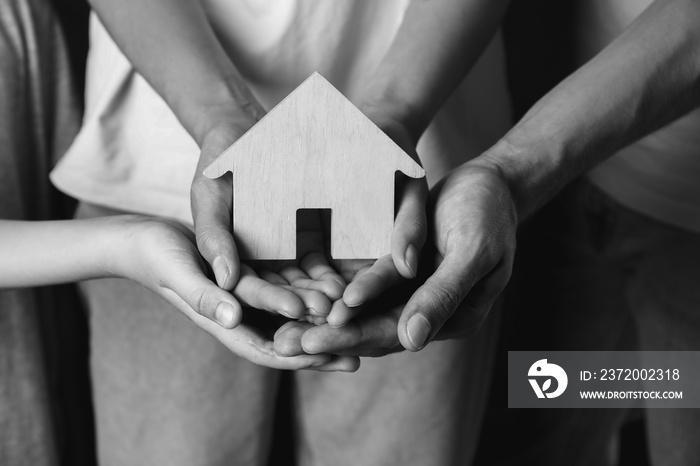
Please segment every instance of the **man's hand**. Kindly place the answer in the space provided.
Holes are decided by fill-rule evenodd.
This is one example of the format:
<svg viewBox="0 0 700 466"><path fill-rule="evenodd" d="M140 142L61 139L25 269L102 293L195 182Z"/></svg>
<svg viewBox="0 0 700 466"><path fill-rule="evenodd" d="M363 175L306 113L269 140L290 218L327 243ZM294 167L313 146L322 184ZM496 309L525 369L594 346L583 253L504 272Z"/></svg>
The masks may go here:
<svg viewBox="0 0 700 466"><path fill-rule="evenodd" d="M404 348L411 351L420 350L440 333L439 338L455 338L467 336L476 332L488 314L494 302L509 281L516 244L517 214L511 193L498 167L482 156L457 168L433 188L434 205L432 215L433 239L437 252L436 270L409 300L402 312L398 327L399 338Z"/></svg>
<svg viewBox="0 0 700 466"><path fill-rule="evenodd" d="M390 289L386 296L374 301L369 309L344 327L334 328L328 325L313 327L303 323L290 322L281 327L275 336L275 347L280 354L295 355L328 353L361 356L380 356L405 349L416 351L422 349L429 341L464 337L476 332L509 279L515 250L516 214L510 192L497 167L483 156L456 169L433 188L431 195L433 208L430 216L433 233L435 271L414 293L409 284Z"/></svg>

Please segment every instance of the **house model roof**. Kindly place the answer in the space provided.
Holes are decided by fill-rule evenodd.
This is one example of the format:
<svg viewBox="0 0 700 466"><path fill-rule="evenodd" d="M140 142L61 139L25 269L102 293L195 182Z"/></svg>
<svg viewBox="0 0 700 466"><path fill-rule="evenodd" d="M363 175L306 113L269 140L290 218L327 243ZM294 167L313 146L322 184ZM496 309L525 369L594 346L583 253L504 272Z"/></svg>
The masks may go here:
<svg viewBox="0 0 700 466"><path fill-rule="evenodd" d="M376 258L390 251L390 239L393 226L394 187L395 173L399 171L410 177L419 178L425 175L424 170L321 75L315 72L204 170L205 177L216 178L233 171L233 230L241 257L245 259L293 259L296 255L296 210L301 209L332 209L331 255L335 258Z"/></svg>

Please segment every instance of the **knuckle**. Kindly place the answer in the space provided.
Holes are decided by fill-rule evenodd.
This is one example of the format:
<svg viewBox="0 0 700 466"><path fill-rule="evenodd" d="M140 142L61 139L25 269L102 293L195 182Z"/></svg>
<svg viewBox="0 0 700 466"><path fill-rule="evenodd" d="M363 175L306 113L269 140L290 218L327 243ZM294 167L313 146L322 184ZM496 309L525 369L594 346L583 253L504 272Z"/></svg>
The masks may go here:
<svg viewBox="0 0 700 466"><path fill-rule="evenodd" d="M191 202L193 205L210 206L226 205L230 197L232 197L231 182L226 176L218 179L209 179L203 176L196 175L192 182L190 189Z"/></svg>
<svg viewBox="0 0 700 466"><path fill-rule="evenodd" d="M458 291L453 285L441 282L440 282L427 289L429 306L434 310L438 317L443 321L447 320L454 312L462 300Z"/></svg>
<svg viewBox="0 0 700 466"><path fill-rule="evenodd" d="M213 310L208 304L207 295L204 289L198 288L191 293L189 302L193 305L193 309L198 313L207 317L213 318Z"/></svg>
<svg viewBox="0 0 700 466"><path fill-rule="evenodd" d="M223 249L226 247L226 236L221 228L215 227L200 227L196 233L196 239L197 247L206 258L206 254L217 255Z"/></svg>
<svg viewBox="0 0 700 466"><path fill-rule="evenodd" d="M204 253L215 251L217 247L218 243L216 236L209 228L199 229L196 236L196 240L198 249Z"/></svg>
<svg viewBox="0 0 700 466"><path fill-rule="evenodd" d="M426 241L427 235L427 230L426 223L421 219L413 219L406 225L405 230L407 236L415 239L422 245Z"/></svg>

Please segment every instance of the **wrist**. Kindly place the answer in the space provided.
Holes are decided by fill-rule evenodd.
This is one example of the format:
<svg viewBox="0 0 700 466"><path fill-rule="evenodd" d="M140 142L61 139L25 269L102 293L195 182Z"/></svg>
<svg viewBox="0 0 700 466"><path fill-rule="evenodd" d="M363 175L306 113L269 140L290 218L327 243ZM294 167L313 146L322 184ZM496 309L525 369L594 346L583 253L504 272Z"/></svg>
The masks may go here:
<svg viewBox="0 0 700 466"><path fill-rule="evenodd" d="M236 79L231 79L220 85L218 90L209 91L206 96L199 98L192 98L184 99L178 106L181 110L176 114L187 115L183 120L183 125L201 148L206 138L212 134L225 128L236 128L241 134L251 127L265 115L265 110L252 93L240 76Z"/></svg>
<svg viewBox="0 0 700 466"><path fill-rule="evenodd" d="M409 103L388 95L380 97L369 97L362 100L358 107L367 117L386 132L397 131L407 135L415 147L429 123L418 117L419 112L410 105Z"/></svg>
<svg viewBox="0 0 700 466"><path fill-rule="evenodd" d="M469 162L495 171L508 187L514 202L518 219L523 220L551 199L568 180L562 170L563 151L552 139L543 143L535 142L522 143L513 138L508 134L482 155Z"/></svg>
<svg viewBox="0 0 700 466"><path fill-rule="evenodd" d="M120 215L109 217L104 217L105 229L103 246L102 269L104 276L118 278L135 279L134 271L140 269L134 264L138 264L142 256L140 245L141 238L145 224L144 217L136 215Z"/></svg>

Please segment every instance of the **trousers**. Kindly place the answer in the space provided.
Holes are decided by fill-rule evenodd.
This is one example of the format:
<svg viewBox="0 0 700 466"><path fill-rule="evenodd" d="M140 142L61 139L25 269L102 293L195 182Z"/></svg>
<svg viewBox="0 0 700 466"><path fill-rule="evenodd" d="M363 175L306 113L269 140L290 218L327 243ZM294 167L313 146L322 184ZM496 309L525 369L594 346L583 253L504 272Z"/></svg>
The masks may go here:
<svg viewBox="0 0 700 466"><path fill-rule="evenodd" d="M512 281L506 297L503 344L508 350L597 351L613 350L700 351L700 235L661 223L623 206L588 181L580 180L523 225L519 233L518 250ZM597 465L616 464L615 437L630 413L621 409L517 409L499 411L495 416L506 428L510 448L489 465ZM698 463L700 448L695 437L700 429L700 411L693 409L649 409L644 411L650 460L654 466L685 466Z"/></svg>

